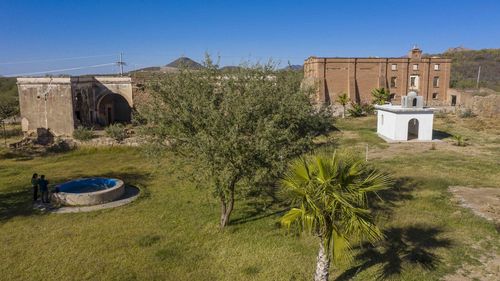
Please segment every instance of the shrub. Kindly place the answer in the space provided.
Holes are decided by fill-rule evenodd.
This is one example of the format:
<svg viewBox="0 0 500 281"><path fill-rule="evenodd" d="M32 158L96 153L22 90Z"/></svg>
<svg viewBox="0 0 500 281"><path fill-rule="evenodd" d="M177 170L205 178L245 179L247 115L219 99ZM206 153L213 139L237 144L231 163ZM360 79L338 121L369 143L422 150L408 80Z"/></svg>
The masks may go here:
<svg viewBox="0 0 500 281"><path fill-rule="evenodd" d="M355 117L359 117L364 116L364 114L363 110L362 105L352 102L351 103L351 107L348 111L350 115L350 116Z"/></svg>
<svg viewBox="0 0 500 281"><path fill-rule="evenodd" d="M105 131L107 136L112 138L118 141L123 141L127 136L125 129L125 128L122 124L118 123L114 124L112 124L107 127L106 127Z"/></svg>
<svg viewBox="0 0 500 281"><path fill-rule="evenodd" d="M465 138L461 135L453 135L453 139L455 140L455 145L457 146L461 146L463 147L468 145Z"/></svg>
<svg viewBox="0 0 500 281"><path fill-rule="evenodd" d="M351 109L348 110L350 116L355 117L360 117L373 114L375 109L373 105L369 104L360 104L352 102L351 103Z"/></svg>
<svg viewBox="0 0 500 281"><path fill-rule="evenodd" d="M477 116L471 111L473 110L469 108L465 108L467 109L463 110L459 113L459 117L462 118L469 118Z"/></svg>
<svg viewBox="0 0 500 281"><path fill-rule="evenodd" d="M373 105L371 104L362 104L361 106L363 110L363 112L367 115L373 115L375 111L375 109Z"/></svg>
<svg viewBox="0 0 500 281"><path fill-rule="evenodd" d="M78 126L74 131L73 134L73 138L82 141L86 141L91 139L94 137L94 133L92 128L86 128L82 126Z"/></svg>

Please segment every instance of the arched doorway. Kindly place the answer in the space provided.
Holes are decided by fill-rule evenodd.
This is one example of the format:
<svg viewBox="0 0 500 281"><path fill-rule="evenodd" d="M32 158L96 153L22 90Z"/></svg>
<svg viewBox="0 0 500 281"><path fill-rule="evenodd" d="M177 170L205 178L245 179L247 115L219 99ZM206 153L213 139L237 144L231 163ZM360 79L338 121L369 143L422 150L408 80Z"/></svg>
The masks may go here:
<svg viewBox="0 0 500 281"><path fill-rule="evenodd" d="M106 126L115 123L129 123L131 120L131 108L126 99L122 96L118 94L113 93L109 93L102 97L99 101L97 107L99 122L101 125Z"/></svg>
<svg viewBox="0 0 500 281"><path fill-rule="evenodd" d="M418 139L419 127L419 123L418 119L414 118L408 121L408 131L407 140Z"/></svg>

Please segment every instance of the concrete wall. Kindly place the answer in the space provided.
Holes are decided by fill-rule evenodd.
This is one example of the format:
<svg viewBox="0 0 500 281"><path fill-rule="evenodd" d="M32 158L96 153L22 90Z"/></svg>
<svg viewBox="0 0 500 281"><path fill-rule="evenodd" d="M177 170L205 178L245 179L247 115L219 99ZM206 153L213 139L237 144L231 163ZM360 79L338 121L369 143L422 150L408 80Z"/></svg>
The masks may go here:
<svg viewBox="0 0 500 281"><path fill-rule="evenodd" d="M120 113L119 121L130 120L130 110L133 106L132 86L130 77L77 77L57 78L45 77L43 78L17 78L18 84L22 127L24 132L34 132L39 128L49 129L54 135L72 135L75 127L80 125L91 126L100 124L105 125L103 114L99 112L99 102L105 97L113 94L121 96L126 102L117 104L116 106L127 106L126 111L116 107L116 112ZM124 112L128 112L128 118L123 117Z"/></svg>
<svg viewBox="0 0 500 281"><path fill-rule="evenodd" d="M61 135L72 134L74 127L73 111L71 87L70 78L18 78L18 83L19 97L21 116L21 122L23 131L28 133L35 132L39 128L50 129L51 132L57 135Z"/></svg>
<svg viewBox="0 0 500 281"><path fill-rule="evenodd" d="M106 89L106 90L120 95L124 97L128 102L130 107L134 107L133 98L132 88L131 81L131 77L94 77L97 82L98 87L103 87L100 89Z"/></svg>

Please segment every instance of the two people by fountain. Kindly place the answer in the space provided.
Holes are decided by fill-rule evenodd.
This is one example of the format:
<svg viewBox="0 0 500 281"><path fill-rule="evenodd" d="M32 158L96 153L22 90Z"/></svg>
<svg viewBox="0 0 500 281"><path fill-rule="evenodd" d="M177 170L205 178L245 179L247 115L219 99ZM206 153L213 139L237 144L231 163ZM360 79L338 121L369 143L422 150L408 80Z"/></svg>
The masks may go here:
<svg viewBox="0 0 500 281"><path fill-rule="evenodd" d="M37 173L34 173L31 180L31 183L33 187L33 198L34 202L36 202L38 198L38 190L40 190L42 203L49 203L49 194L48 185L49 181L45 179L45 175L41 175L39 178Z"/></svg>

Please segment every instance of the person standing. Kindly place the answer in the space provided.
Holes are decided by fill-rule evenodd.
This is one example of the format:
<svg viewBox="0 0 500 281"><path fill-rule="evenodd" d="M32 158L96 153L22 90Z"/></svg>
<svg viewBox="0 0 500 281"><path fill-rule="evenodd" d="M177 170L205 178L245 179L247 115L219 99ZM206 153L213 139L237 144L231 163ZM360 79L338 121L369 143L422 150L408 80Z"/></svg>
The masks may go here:
<svg viewBox="0 0 500 281"><path fill-rule="evenodd" d="M39 185L42 197L42 203L49 203L48 194L48 180L45 179L45 175L41 175L40 180L39 178L38 185Z"/></svg>
<svg viewBox="0 0 500 281"><path fill-rule="evenodd" d="M38 174L36 173L35 172L32 176L31 182L33 189L33 201L36 202L38 198L38 191L39 187L38 182Z"/></svg>

